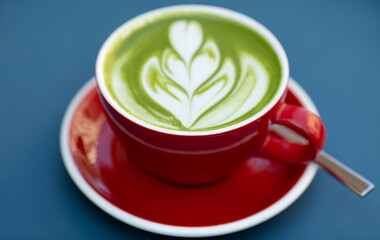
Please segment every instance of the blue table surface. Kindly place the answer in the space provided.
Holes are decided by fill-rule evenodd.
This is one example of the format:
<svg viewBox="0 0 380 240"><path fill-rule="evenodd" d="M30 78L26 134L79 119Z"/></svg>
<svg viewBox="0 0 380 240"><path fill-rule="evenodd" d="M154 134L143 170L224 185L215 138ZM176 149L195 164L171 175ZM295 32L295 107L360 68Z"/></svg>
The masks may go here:
<svg viewBox="0 0 380 240"><path fill-rule="evenodd" d="M166 237L136 229L114 219L95 206L79 191L70 178L63 165L59 147L59 131L62 118L68 104L76 92L94 73L95 58L100 47L107 36L123 22L143 12L164 6L182 3L202 3L226 7L243 13L266 25L279 39L288 55L291 75L299 82L314 100L326 125L328 136L325 149L330 153L380 186L380 142L377 137L380 132L380 1L273 1L246 1L242 0L224 1L124 1L22 1L0 0L0 113L0 239L165 239ZM363 199L354 194L323 171L319 171L309 188L293 205L272 219L255 227L219 238L225 239L380 239L380 189L376 189Z"/></svg>

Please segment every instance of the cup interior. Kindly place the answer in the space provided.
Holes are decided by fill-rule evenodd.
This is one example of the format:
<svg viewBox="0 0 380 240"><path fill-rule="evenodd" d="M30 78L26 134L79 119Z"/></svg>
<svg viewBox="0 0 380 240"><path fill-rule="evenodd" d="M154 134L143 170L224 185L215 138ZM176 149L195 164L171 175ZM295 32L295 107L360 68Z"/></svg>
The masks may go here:
<svg viewBox="0 0 380 240"><path fill-rule="evenodd" d="M260 118L276 105L286 90L289 77L289 66L286 54L282 46L275 36L266 28L258 22L247 16L237 12L219 7L203 5L180 5L176 6L165 7L142 14L126 22L114 31L106 40L102 46L97 57L95 69L95 74L98 88L105 101L113 107L120 115L141 126L152 130L168 134L188 136L197 136L218 134L233 130L244 126ZM111 95L106 85L104 75L103 68L105 59L108 52L119 37L129 33L135 28L143 26L156 18L164 14L180 12L198 12L210 14L222 17L236 21L249 27L259 34L269 43L276 54L280 63L281 71L281 76L279 88L269 103L257 113L247 119L230 126L212 130L200 131L181 131L168 129L156 126L140 120L130 114L121 107Z"/></svg>

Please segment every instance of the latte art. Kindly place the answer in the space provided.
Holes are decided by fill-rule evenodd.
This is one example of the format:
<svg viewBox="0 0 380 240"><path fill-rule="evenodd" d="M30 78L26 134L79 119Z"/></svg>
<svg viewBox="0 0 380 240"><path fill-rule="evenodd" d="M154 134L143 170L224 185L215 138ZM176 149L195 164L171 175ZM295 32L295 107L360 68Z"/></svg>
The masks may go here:
<svg viewBox="0 0 380 240"><path fill-rule="evenodd" d="M152 37L142 41L152 41L151 45L144 46L140 43L128 46L127 41L139 40L139 38L133 39L143 28L121 42L109 56L111 65L105 67L105 72L110 69L107 85L122 108L132 115L153 125L176 130L195 131L220 128L244 120L260 110L270 100L278 86L280 68L275 55L267 43L238 24L224 27L218 18L211 21L204 15L172 19L166 19L155 29L145 30L144 34ZM212 27L216 27L235 32L242 29L248 31L236 36L228 36L223 32L219 34ZM255 42L267 47L266 51L259 50L257 54L254 50L263 46L254 46ZM277 65L277 69L272 67L274 61ZM251 47L249 37L253 38ZM262 56L269 55L269 59Z"/></svg>
<svg viewBox="0 0 380 240"><path fill-rule="evenodd" d="M185 128L193 129L216 126L236 119L249 111L260 101L266 92L268 81L268 75L261 63L251 56L242 54L240 58L241 74L235 74L238 69L228 57L222 59L217 45L211 40L204 41L202 29L199 23L195 21L188 22L183 20L172 24L169 29L169 37L172 48L165 49L161 57L152 56L144 65L141 78L144 89L151 98L174 115ZM207 116L208 110L218 103L223 107L211 115ZM250 88L242 95L234 96L234 92L239 92L240 88ZM236 79L238 75L241 79Z"/></svg>

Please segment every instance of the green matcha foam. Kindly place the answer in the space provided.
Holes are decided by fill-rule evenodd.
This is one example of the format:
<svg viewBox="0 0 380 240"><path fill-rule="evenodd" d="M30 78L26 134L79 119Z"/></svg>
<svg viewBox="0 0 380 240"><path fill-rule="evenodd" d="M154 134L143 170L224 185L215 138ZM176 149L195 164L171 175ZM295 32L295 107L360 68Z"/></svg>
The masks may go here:
<svg viewBox="0 0 380 240"><path fill-rule="evenodd" d="M144 21L120 35L107 54L104 63L104 76L107 87L111 95L123 109L131 115L143 121L156 126L172 130L191 131L202 131L221 128L238 123L256 114L268 104L275 95L279 87L281 78L281 67L277 56L267 41L252 29L242 24L229 19L214 15L194 12L183 12L175 14L164 14L150 21Z"/></svg>

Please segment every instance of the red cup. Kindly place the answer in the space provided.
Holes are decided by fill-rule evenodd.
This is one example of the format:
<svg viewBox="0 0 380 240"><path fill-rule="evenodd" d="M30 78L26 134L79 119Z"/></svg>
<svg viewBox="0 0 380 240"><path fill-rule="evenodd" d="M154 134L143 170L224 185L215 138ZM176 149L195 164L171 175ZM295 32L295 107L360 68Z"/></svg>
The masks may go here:
<svg viewBox="0 0 380 240"><path fill-rule="evenodd" d="M197 185L210 183L224 178L234 173L237 168L252 155L294 163L302 163L312 160L323 147L325 140L325 130L322 122L319 117L303 108L284 103L289 76L289 67L287 57L281 45L274 35L259 23L244 15L233 11L217 7L193 5L184 5L158 9L139 16L127 22L120 27L106 40L99 53L96 63L96 78L101 100L106 112L107 117L115 133L124 145L129 158L151 174L173 183L188 185ZM269 43L276 53L280 61L282 73L280 86L271 102L259 112L253 116L237 124L220 129L200 132L192 132L169 130L151 125L132 116L122 109L111 96L106 86L102 70L105 56L107 51L124 29L129 27L142 19L159 14L179 11L177 10L195 11L219 15L239 22L251 28L263 36ZM302 144L291 142L278 136L269 130L272 124L278 124L286 126L308 140L308 144Z"/></svg>

